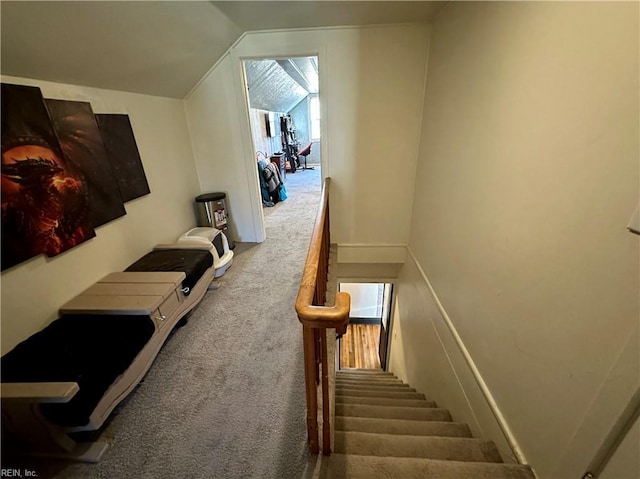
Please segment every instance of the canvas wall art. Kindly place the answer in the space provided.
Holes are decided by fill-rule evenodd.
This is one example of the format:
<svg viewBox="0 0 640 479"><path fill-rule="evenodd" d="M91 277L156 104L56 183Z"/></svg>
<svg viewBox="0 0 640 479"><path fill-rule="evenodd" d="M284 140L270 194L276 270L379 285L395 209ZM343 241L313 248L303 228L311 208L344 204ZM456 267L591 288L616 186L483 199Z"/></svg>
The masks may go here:
<svg viewBox="0 0 640 479"><path fill-rule="evenodd" d="M91 224L95 228L126 214L119 188L106 152L94 114L90 104L85 102L46 99L45 102L51 118L55 132L67 161L83 173L89 194L89 216Z"/></svg>
<svg viewBox="0 0 640 479"><path fill-rule="evenodd" d="M89 194L82 172L66 161L55 134L39 87L3 84L1 86L1 126L2 130L0 170L1 174L1 194L2 232L1 265L3 270L41 253L54 256L93 237L95 233L89 219Z"/></svg>
<svg viewBox="0 0 640 479"><path fill-rule="evenodd" d="M117 180L122 200L126 202L150 193L149 188L131 125L128 115L122 114L95 114L107 154Z"/></svg>

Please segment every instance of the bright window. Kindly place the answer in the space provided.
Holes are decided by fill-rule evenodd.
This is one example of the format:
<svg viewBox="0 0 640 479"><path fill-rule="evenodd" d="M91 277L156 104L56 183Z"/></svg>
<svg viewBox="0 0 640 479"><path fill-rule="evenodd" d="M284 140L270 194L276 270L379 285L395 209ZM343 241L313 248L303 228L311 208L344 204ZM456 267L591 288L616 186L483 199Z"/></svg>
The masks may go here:
<svg viewBox="0 0 640 479"><path fill-rule="evenodd" d="M310 115L311 137L312 140L316 140L320 139L320 110L319 99L317 95L310 97L309 107Z"/></svg>

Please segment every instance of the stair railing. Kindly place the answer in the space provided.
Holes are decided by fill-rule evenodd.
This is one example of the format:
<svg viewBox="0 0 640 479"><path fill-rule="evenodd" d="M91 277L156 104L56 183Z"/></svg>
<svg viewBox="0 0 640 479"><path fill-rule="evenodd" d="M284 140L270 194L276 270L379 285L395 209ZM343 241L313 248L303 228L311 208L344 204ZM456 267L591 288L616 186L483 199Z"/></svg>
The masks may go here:
<svg viewBox="0 0 640 479"><path fill-rule="evenodd" d="M350 297L347 293L336 293L334 306L325 306L329 268L330 232L329 198L330 178L325 178L323 185L320 205L314 226L304 270L295 306L298 317L303 326L305 383L307 412L307 430L310 449L313 454L319 454L318 427L318 388L320 388L322 400L322 432L323 442L322 450L324 455L329 455L331 451L330 441L331 433L329 417L330 406L329 389L329 368L334 367L333 362L329 362L327 355L327 329L335 328L338 334L345 334L349 319Z"/></svg>

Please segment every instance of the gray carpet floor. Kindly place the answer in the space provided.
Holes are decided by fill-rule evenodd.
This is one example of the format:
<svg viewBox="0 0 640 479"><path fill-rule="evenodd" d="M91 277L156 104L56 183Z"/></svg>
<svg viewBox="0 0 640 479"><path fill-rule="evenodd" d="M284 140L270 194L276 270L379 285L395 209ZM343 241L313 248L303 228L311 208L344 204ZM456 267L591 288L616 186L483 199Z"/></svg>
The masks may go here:
<svg viewBox="0 0 640 479"><path fill-rule="evenodd" d="M207 293L202 302L190 315L186 326L175 330L159 354L144 381L116 410L103 434L112 445L100 464L66 464L58 468L54 477L62 479L249 478L299 478L312 461L306 443L302 331L294 309L294 305L320 196L320 172L317 168L288 175L286 184L288 199L272 208L264 208L267 240L260 244L237 243L233 267L220 279L221 288Z"/></svg>

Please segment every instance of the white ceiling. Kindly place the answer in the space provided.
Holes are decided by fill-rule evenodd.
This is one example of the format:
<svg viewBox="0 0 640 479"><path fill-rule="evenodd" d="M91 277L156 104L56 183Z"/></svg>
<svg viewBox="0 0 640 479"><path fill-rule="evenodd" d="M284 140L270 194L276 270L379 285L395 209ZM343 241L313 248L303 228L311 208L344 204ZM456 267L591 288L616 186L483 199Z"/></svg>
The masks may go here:
<svg viewBox="0 0 640 479"><path fill-rule="evenodd" d="M431 1L303 1L289 2L267 1L250 2L240 1L83 1L75 2L41 1L4 1L0 2L1 14L1 61L0 70L2 74L177 98L183 98L234 42L246 31L291 28L419 22L429 21L443 3Z"/></svg>
<svg viewBox="0 0 640 479"><path fill-rule="evenodd" d="M292 28L355 25L366 25L425 22L430 21L442 2L428 1L353 1L216 1L212 2L233 21L245 31Z"/></svg>

